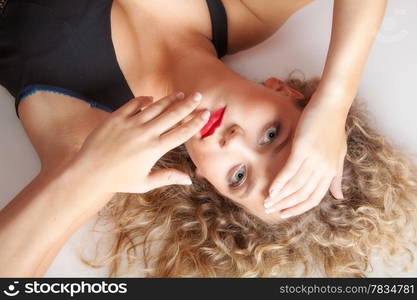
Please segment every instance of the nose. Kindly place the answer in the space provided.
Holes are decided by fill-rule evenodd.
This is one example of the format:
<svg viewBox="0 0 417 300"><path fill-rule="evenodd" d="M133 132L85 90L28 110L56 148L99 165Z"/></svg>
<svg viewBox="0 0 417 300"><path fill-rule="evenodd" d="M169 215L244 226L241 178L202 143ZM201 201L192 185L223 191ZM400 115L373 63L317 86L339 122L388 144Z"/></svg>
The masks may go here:
<svg viewBox="0 0 417 300"><path fill-rule="evenodd" d="M244 131L243 130L239 125L235 124L227 128L227 129L221 137L219 141L219 144L221 148L230 147L230 143L234 143L238 140L244 135Z"/></svg>

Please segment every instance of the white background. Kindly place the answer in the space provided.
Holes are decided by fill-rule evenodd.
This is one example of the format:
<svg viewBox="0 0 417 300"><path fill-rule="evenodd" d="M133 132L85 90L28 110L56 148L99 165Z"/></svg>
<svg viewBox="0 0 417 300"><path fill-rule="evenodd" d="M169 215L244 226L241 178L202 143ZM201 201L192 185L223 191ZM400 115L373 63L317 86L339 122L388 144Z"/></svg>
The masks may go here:
<svg viewBox="0 0 417 300"><path fill-rule="evenodd" d="M417 98L415 94L417 87L416 73L417 69L417 0L390 0L388 5L383 24L371 51L358 92L359 99L367 102L376 127L388 137L401 150L417 154ZM269 39L256 47L224 59L227 64L247 78L260 81L272 75L282 79L294 68L302 70L308 77L322 74L330 38L333 1L327 0L319 0L304 8L291 17L284 26ZM40 162L33 147L28 139L14 110L14 100L4 88L0 87L0 207L4 206L33 179L40 169ZM76 255L78 250L94 246L94 240L90 229L92 222L90 221L77 232L66 244L45 276L58 277L72 277L105 276L104 270L95 270L87 268L78 260ZM409 274L398 273L376 266L372 276L417 276L417 270Z"/></svg>

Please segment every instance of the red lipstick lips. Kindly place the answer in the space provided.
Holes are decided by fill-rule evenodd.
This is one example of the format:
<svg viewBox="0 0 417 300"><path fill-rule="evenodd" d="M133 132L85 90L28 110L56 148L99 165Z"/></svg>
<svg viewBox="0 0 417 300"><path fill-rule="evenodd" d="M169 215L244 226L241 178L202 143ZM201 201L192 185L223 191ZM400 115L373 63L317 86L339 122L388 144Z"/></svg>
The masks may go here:
<svg viewBox="0 0 417 300"><path fill-rule="evenodd" d="M224 107L219 109L212 113L209 119L206 124L200 131L201 139L203 139L211 135L215 132L216 128L220 126L221 124L223 115L226 108L226 106Z"/></svg>

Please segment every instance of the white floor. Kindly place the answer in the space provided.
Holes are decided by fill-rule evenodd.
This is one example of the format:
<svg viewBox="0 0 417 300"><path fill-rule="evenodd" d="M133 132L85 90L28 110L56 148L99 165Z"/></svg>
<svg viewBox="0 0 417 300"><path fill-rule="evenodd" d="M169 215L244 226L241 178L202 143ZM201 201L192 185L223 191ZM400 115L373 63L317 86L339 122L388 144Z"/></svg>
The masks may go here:
<svg viewBox="0 0 417 300"><path fill-rule="evenodd" d="M417 50L417 0L390 0L384 21L370 55L361 83L358 94L360 99L367 102L376 126L398 146L401 150L417 154L417 98L416 94ZM271 75L283 78L294 68L302 70L308 76L321 75L325 60L330 37L333 1L321 0L309 5L291 17L285 25L272 37L260 45L247 51L225 58L225 62L241 74L251 79L259 81ZM12 96L0 86L0 207L4 206L22 189L31 181L40 168L39 160L20 123L15 114ZM84 266L76 257L76 251L95 244L91 240L90 221L69 240L56 259L46 275L52 277L73 277L104 276L103 270L93 270ZM413 273L405 274L376 266L376 270L370 275L377 276L417 276L417 267Z"/></svg>

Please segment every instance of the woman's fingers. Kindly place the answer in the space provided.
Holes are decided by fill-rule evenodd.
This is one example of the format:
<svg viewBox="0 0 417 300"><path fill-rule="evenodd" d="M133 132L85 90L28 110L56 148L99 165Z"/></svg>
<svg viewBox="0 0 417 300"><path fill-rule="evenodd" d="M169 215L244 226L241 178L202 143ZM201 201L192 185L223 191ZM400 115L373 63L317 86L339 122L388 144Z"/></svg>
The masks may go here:
<svg viewBox="0 0 417 300"><path fill-rule="evenodd" d="M302 164L297 172L283 187L279 192L274 195L274 197L270 197L264 202L264 207L268 209L288 196L293 194L303 188L315 172L314 168L309 167L307 164L307 159Z"/></svg>
<svg viewBox="0 0 417 300"><path fill-rule="evenodd" d="M145 109L150 105L152 104L154 99L153 98L152 96L148 96L146 97L142 97L145 98L141 100L139 104L138 109L137 109L128 115L128 118L132 117L143 111Z"/></svg>
<svg viewBox="0 0 417 300"><path fill-rule="evenodd" d="M298 204L299 203L304 201L309 198L315 189L321 182L321 178L317 172L313 172L303 183L301 188L296 191L288 196L284 197L279 201L266 209L266 213L270 214L280 210L288 208Z"/></svg>
<svg viewBox="0 0 417 300"><path fill-rule="evenodd" d="M120 116L126 118L127 118L135 114L143 108L153 102L153 97L151 96L139 96L141 97L134 98L127 102L119 108L113 112L112 113L113 116Z"/></svg>
<svg viewBox="0 0 417 300"><path fill-rule="evenodd" d="M288 182L292 178L298 174L302 175L301 171L304 169L302 167L306 159L306 158L301 159L297 157L292 154L291 153L285 165L281 170L278 175L273 181L270 187L269 191L269 195L267 199L265 199L264 205L266 208L271 206L272 204L276 202L275 198L282 189Z"/></svg>
<svg viewBox="0 0 417 300"><path fill-rule="evenodd" d="M169 131L160 136L161 141L169 150L174 148L184 143L188 140L193 136L198 133L201 128L205 125L210 116L210 112L207 110L196 112L194 117L190 120L175 127Z"/></svg>
<svg viewBox="0 0 417 300"><path fill-rule="evenodd" d="M280 212L280 217L282 218L286 218L301 214L311 209L319 204L327 192L328 191L331 178L329 179L328 177L320 183L308 199L302 202L295 206L285 209Z"/></svg>
<svg viewBox="0 0 417 300"><path fill-rule="evenodd" d="M178 170L174 169L161 169L159 170L151 171L147 177L146 184L148 192L149 191L163 186L175 184L186 185L191 185L192 181L188 175Z"/></svg>
<svg viewBox="0 0 417 300"><path fill-rule="evenodd" d="M301 187L292 193L287 196L283 197L265 210L266 214L270 214L275 212L295 205L306 200L320 183L321 179L319 172L312 172L312 174L304 180Z"/></svg>
<svg viewBox="0 0 417 300"><path fill-rule="evenodd" d="M136 120L143 124L150 121L155 118L167 109L170 105L179 100L185 99L184 98L184 93L180 92L178 93L174 93L167 96L157 101L153 104L151 105L139 115L137 116Z"/></svg>
<svg viewBox="0 0 417 300"><path fill-rule="evenodd" d="M307 157L303 157L301 158L293 153L291 153L285 165L280 172L280 174L276 177L271 185L269 192L270 197L273 197L278 194L279 190L296 174L303 164Z"/></svg>
<svg viewBox="0 0 417 300"><path fill-rule="evenodd" d="M194 109L198 106L203 96L199 93L195 93L195 94L181 101L174 102L162 113L153 119L148 122L147 125L151 126L152 130L156 130L157 132L161 134L169 130L173 126L181 121L186 117L192 113Z"/></svg>
<svg viewBox="0 0 417 300"><path fill-rule="evenodd" d="M344 155L343 158L339 166L338 172L336 176L333 179L330 185L330 191L335 198L341 200L339 199L344 199L343 193L342 190L343 168L344 170Z"/></svg>

